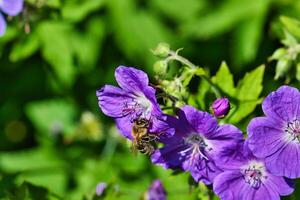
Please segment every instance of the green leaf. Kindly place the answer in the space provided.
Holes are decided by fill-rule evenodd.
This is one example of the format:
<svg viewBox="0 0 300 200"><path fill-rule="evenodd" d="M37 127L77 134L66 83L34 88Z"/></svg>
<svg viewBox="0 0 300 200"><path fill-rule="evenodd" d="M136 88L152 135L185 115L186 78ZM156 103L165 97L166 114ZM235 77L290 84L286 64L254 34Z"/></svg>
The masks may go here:
<svg viewBox="0 0 300 200"><path fill-rule="evenodd" d="M190 20L196 17L198 13L207 7L207 2L204 0L184 0L186 1L178 0L167 1L157 0L152 0L154 1L150 1L150 2L154 7L167 16L179 22L182 22ZM169 4L171 3L172 5Z"/></svg>
<svg viewBox="0 0 300 200"><path fill-rule="evenodd" d="M248 73L247 72L243 79L239 81L235 96L238 100L238 102L234 111L235 112L230 113L229 118L229 122L232 123L236 123L240 121L253 112L253 111L260 102L261 104L261 99L259 99L259 96L263 88L262 84L263 80L264 71L265 67L263 65Z"/></svg>
<svg viewBox="0 0 300 200"><path fill-rule="evenodd" d="M222 63L218 71L214 77L213 76L212 80L222 91L231 96L234 96L235 92L234 81L233 76L230 71L226 63L227 62L222 62Z"/></svg>
<svg viewBox="0 0 300 200"><path fill-rule="evenodd" d="M297 63L296 68L296 78L299 82L300 80L300 63Z"/></svg>
<svg viewBox="0 0 300 200"><path fill-rule="evenodd" d="M70 0L63 6L62 11L62 17L66 19L74 22L78 22L84 19L87 15L100 9L104 4L105 0L92 0L84 1L74 0Z"/></svg>
<svg viewBox="0 0 300 200"><path fill-rule="evenodd" d="M131 60L137 63L146 63L148 67L152 70L152 65L155 59L151 54L150 49L153 49L159 42L164 42L172 44L178 40L173 37L170 31L162 22L149 12L146 12L142 10L137 10L135 3L135 1L131 0L123 1L125 0L109 0L108 3L109 12L112 20L111 25L115 32L114 38L124 54Z"/></svg>
<svg viewBox="0 0 300 200"><path fill-rule="evenodd" d="M42 55L47 62L51 65L56 75L61 82L63 84L68 87L72 85L75 79L76 71L73 61L73 53L70 42L70 36L71 26L67 24L62 22L50 21L45 21L38 25L37 31L41 44Z"/></svg>
<svg viewBox="0 0 300 200"><path fill-rule="evenodd" d="M12 50L10 54L10 60L13 62L17 62L27 58L33 55L39 48L39 41L36 33L34 32L33 32L28 35L25 35L25 38L21 39L13 45L13 46Z"/></svg>
<svg viewBox="0 0 300 200"><path fill-rule="evenodd" d="M282 16L281 15L280 20L288 32L292 34L294 36L299 40L300 40L300 21L297 20L286 16Z"/></svg>
<svg viewBox="0 0 300 200"><path fill-rule="evenodd" d="M227 1L224 1L219 7L215 8L208 14L204 16L200 16L192 20L185 24L181 28L182 32L189 36L194 36L203 39L211 38L226 32L230 30L239 22L245 19L249 19L253 16L255 16L259 9L259 5L256 1L248 0L231 0Z"/></svg>
<svg viewBox="0 0 300 200"><path fill-rule="evenodd" d="M267 13L270 0L257 0L256 2L258 7L257 13L255 16L246 19L239 25L234 33L233 47L233 51L232 55L234 62L238 65L248 63L255 59L257 51L258 51L261 39L263 34L264 22Z"/></svg>
<svg viewBox="0 0 300 200"><path fill-rule="evenodd" d="M59 197L55 196L49 192L46 188L38 186L32 184L27 182L23 182L20 186L9 191L8 195L8 199L11 200L49 200L60 199Z"/></svg>
<svg viewBox="0 0 300 200"><path fill-rule="evenodd" d="M54 100L49 100L37 102L32 102L26 106L26 113L29 118L33 123L36 128L42 133L46 133L51 136L52 136L58 133L68 133L72 131L75 125L74 121L77 111L77 109L72 103L65 100L53 99Z"/></svg>
<svg viewBox="0 0 300 200"><path fill-rule="evenodd" d="M75 31L71 36L72 45L74 49L74 52L78 60L79 66L83 71L88 71L94 68L99 57L100 57L102 44L104 39L105 33L105 27L104 22L102 18L97 17L91 19L86 26L86 28L85 32L79 32Z"/></svg>
<svg viewBox="0 0 300 200"><path fill-rule="evenodd" d="M237 94L236 95L239 100L257 100L263 88L262 84L263 80L264 71L265 67L266 66L262 65L260 66L254 70L246 74L242 80L238 83L237 92Z"/></svg>

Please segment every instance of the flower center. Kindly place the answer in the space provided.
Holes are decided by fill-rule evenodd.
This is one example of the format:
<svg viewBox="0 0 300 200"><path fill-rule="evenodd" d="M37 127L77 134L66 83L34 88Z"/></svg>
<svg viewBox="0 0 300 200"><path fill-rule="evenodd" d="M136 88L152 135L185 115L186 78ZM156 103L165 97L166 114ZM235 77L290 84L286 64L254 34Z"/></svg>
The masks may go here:
<svg viewBox="0 0 300 200"><path fill-rule="evenodd" d="M293 137L293 140L298 140L300 143L300 120L297 119L293 121L288 123L286 127L285 132L289 134Z"/></svg>
<svg viewBox="0 0 300 200"><path fill-rule="evenodd" d="M242 169L242 173L244 177L245 182L249 184L252 187L256 189L258 189L262 183L265 178L266 180L267 176L263 175L265 174L265 171L263 163L259 163L253 162L255 163L251 163L244 169Z"/></svg>
<svg viewBox="0 0 300 200"><path fill-rule="evenodd" d="M149 119L151 114L152 107L152 103L143 95L141 95L137 97L132 99L131 101L125 102L124 107L123 105L122 116L131 115L131 120L137 119L138 118L142 118Z"/></svg>
<svg viewBox="0 0 300 200"><path fill-rule="evenodd" d="M189 146L186 150L181 152L182 155L184 155L188 154L190 157L190 161L192 162L200 156L202 159L209 160L209 159L205 154L206 151L210 151L213 149L209 147L208 146L203 137L201 137L198 133L194 133L185 138L183 143Z"/></svg>

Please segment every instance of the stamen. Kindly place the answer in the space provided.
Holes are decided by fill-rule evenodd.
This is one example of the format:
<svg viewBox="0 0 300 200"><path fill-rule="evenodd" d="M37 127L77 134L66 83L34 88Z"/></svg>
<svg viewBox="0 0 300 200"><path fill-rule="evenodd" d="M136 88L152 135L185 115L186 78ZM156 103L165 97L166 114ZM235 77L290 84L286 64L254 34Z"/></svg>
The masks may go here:
<svg viewBox="0 0 300 200"><path fill-rule="evenodd" d="M142 96L137 96L137 98L134 98L130 101L125 102L123 106L122 113L123 116L130 115L131 117L131 121L132 121L138 118L142 118L149 119L151 114L152 106L151 102L144 96L140 95Z"/></svg>
<svg viewBox="0 0 300 200"><path fill-rule="evenodd" d="M200 158L205 160L209 160L209 158L205 155L205 151L209 151L213 149L211 148L209 148L204 139L197 133L193 134L192 134L184 140L184 143L189 146L189 147L180 153L181 155L186 156L187 154L189 161L190 159L190 165L192 165L199 155L200 157Z"/></svg>
<svg viewBox="0 0 300 200"><path fill-rule="evenodd" d="M291 135L292 136L292 140L298 140L299 143L300 141L300 120L297 119L293 121L288 123L286 127L285 132Z"/></svg>
<svg viewBox="0 0 300 200"><path fill-rule="evenodd" d="M264 165L260 163L252 163L254 164L250 164L246 169L242 170L242 173L244 177L245 182L249 184L252 187L256 189L258 189L262 183L264 178L265 179L268 177L264 175Z"/></svg>

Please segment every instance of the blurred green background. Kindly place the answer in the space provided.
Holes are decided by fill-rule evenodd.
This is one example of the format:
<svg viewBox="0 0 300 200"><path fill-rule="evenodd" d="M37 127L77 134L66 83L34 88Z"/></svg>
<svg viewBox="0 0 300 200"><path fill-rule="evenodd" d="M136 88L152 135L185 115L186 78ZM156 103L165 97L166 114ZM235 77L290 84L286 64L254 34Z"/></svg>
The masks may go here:
<svg viewBox="0 0 300 200"><path fill-rule="evenodd" d="M150 51L160 42L168 42L173 49L184 48L181 54L197 64L209 70L211 74L215 74L223 60L226 61L236 81L261 64L266 64L262 96L285 82L284 78L274 81L276 62L268 62L268 58L278 48L282 46L280 42L283 34L279 16L284 15L300 20L300 1L289 0L134 0L26 0L24 12L19 16L8 19L8 27L6 35L0 39L0 172L0 197L12 199L92 199L97 183L103 181L111 184L111 199L139 199L147 189L152 180L160 178L165 186L169 195L169 199L206 199L206 192L198 188L193 193L189 191L188 174L172 175L172 171L163 170L161 167L153 166L145 156L134 156L130 151L128 142L120 136L114 125L113 120L103 115L99 109L95 91L105 84L116 84L114 80L114 69L119 65L133 66L145 70L153 77L153 64L157 59ZM299 87L299 82L291 80L293 84ZM239 126L246 127L247 119ZM259 107L253 115L261 113ZM25 180L26 184L20 186Z"/></svg>

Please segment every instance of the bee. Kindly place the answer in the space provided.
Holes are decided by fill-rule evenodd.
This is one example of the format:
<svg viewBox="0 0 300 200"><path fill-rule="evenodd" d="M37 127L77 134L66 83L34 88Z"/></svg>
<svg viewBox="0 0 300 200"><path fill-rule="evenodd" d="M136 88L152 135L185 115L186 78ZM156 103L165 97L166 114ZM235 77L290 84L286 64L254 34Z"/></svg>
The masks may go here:
<svg viewBox="0 0 300 200"><path fill-rule="evenodd" d="M156 148L155 144L155 140L159 139L158 138L158 136L151 134L148 133L149 124L149 120L148 120L144 118L140 118L135 120L134 119L134 124L132 130L132 135L134 139L132 144L132 148L134 152L139 151L139 152L149 156L152 155Z"/></svg>

